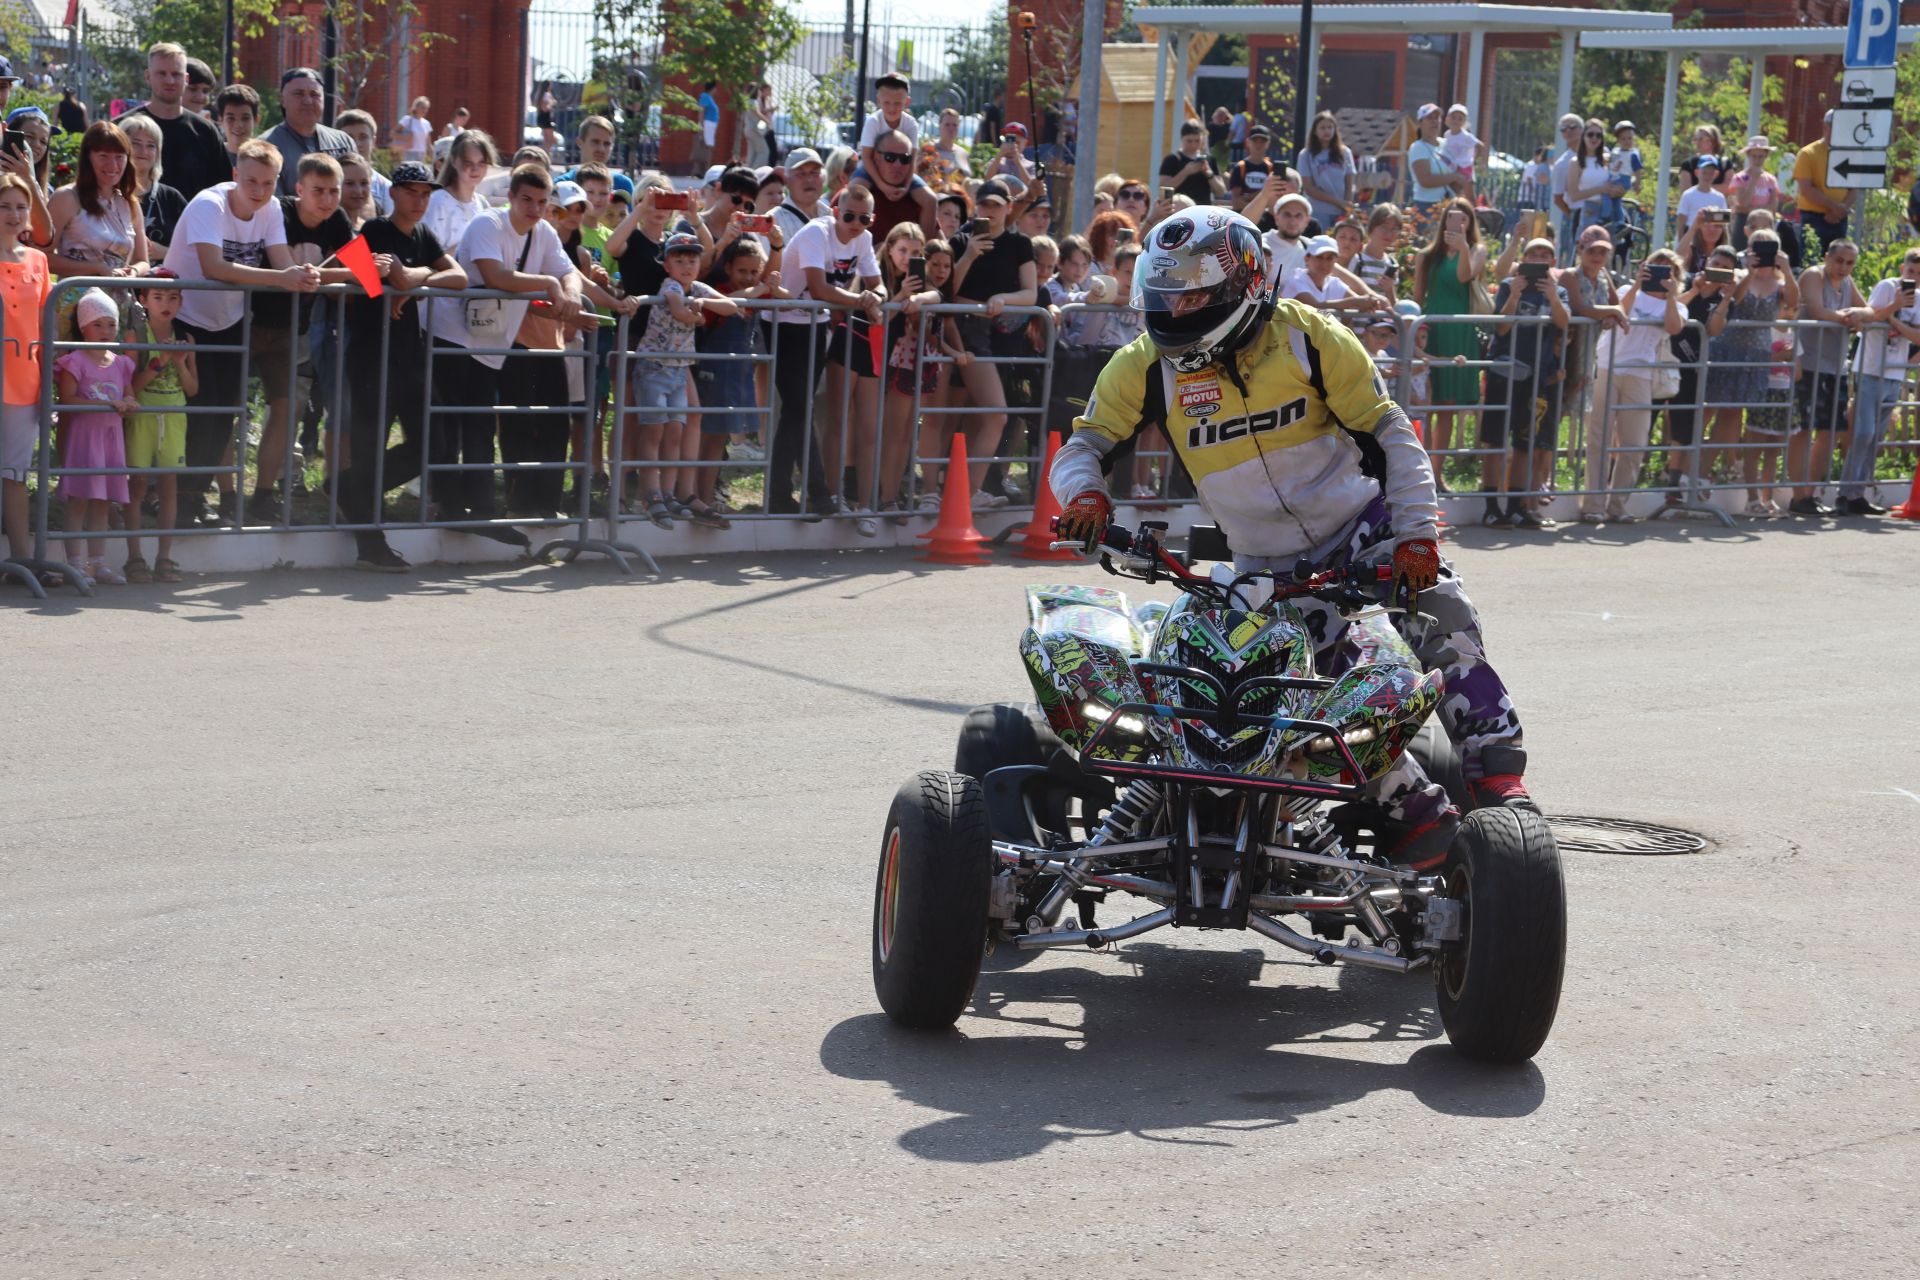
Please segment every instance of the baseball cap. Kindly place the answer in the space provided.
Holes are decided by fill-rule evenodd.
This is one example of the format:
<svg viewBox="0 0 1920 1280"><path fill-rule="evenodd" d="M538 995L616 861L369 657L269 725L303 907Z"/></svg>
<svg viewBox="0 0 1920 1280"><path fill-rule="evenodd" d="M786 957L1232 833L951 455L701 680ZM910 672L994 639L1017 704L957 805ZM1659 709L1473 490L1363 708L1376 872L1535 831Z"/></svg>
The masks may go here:
<svg viewBox="0 0 1920 1280"><path fill-rule="evenodd" d="M814 149L805 147L797 147L786 152L784 167L788 173L807 165L815 165L824 168L824 161Z"/></svg>
<svg viewBox="0 0 1920 1280"><path fill-rule="evenodd" d="M1003 126L1001 132L1005 134L1011 134L1023 137L1028 136L1028 131L1025 125L1019 122L1009 122Z"/></svg>
<svg viewBox="0 0 1920 1280"><path fill-rule="evenodd" d="M1613 124L1611 132L1616 134L1622 130L1630 130L1638 132L1637 127L1632 121L1623 119Z"/></svg>
<svg viewBox="0 0 1920 1280"><path fill-rule="evenodd" d="M1552 240L1542 237L1536 237L1526 242L1523 248L1523 253L1533 251L1537 249L1543 249L1549 252L1557 252L1556 246Z"/></svg>
<svg viewBox="0 0 1920 1280"><path fill-rule="evenodd" d="M989 198L998 198L1011 204L1012 196L1006 184L997 178L987 180L981 183L974 193L974 199L977 207L978 203Z"/></svg>
<svg viewBox="0 0 1920 1280"><path fill-rule="evenodd" d="M709 167L703 177L701 186L709 186L716 184L725 172L728 166L721 164L714 164Z"/></svg>
<svg viewBox="0 0 1920 1280"><path fill-rule="evenodd" d="M1457 113L1468 116L1468 109L1464 104L1457 103L1450 106L1447 111L1448 116Z"/></svg>
<svg viewBox="0 0 1920 1280"><path fill-rule="evenodd" d="M1256 124L1248 130L1248 137L1259 137L1271 139L1272 133L1269 127L1263 124Z"/></svg>
<svg viewBox="0 0 1920 1280"><path fill-rule="evenodd" d="M553 188L549 202L557 207L566 208L576 204L586 204L591 202L581 185L573 181L561 181Z"/></svg>
<svg viewBox="0 0 1920 1280"><path fill-rule="evenodd" d="M423 163L416 161L406 161L396 166L389 179L391 186L420 185L438 189L442 185L434 177L430 169Z"/></svg>
<svg viewBox="0 0 1920 1280"><path fill-rule="evenodd" d="M1338 253L1338 244L1331 236L1320 235L1310 238L1305 244L1305 254L1310 257Z"/></svg>
<svg viewBox="0 0 1920 1280"><path fill-rule="evenodd" d="M1427 103L1420 106L1415 113L1416 122L1423 121L1430 116L1440 112L1440 107L1433 103Z"/></svg>
<svg viewBox="0 0 1920 1280"><path fill-rule="evenodd" d="M1296 205L1311 212L1311 203L1308 198L1298 193L1291 193L1282 197L1275 203L1274 208L1275 213L1292 205Z"/></svg>
<svg viewBox="0 0 1920 1280"><path fill-rule="evenodd" d="M1695 158L1694 163L1695 170L1706 167L1711 167L1717 170L1723 169L1724 165L1718 156L1710 155L1702 155Z"/></svg>
<svg viewBox="0 0 1920 1280"><path fill-rule="evenodd" d="M1389 332L1397 332L1397 322L1392 318L1385 315L1378 315L1369 322L1366 327L1371 330L1383 330Z"/></svg>
<svg viewBox="0 0 1920 1280"><path fill-rule="evenodd" d="M688 232L679 232L668 235L662 246L659 255L659 261L664 262L668 256L677 253L703 253L704 249L699 238L695 234Z"/></svg>
<svg viewBox="0 0 1920 1280"><path fill-rule="evenodd" d="M4 56L0 56L0 81L11 82L16 82L20 79L13 71L10 61Z"/></svg>

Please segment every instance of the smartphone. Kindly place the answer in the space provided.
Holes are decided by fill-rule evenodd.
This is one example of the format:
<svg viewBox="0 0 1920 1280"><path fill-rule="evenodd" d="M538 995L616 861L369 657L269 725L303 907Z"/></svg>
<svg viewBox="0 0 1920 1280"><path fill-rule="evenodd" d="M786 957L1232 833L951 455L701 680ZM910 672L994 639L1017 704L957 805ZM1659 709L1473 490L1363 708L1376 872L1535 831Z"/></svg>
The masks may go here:
<svg viewBox="0 0 1920 1280"><path fill-rule="evenodd" d="M1122 227L1115 230L1115 244L1123 244L1131 242L1134 237L1134 229L1129 227Z"/></svg>
<svg viewBox="0 0 1920 1280"><path fill-rule="evenodd" d="M1732 269L1708 267L1704 270L1703 275L1707 282L1719 284L1730 284L1734 282L1735 273Z"/></svg>
<svg viewBox="0 0 1920 1280"><path fill-rule="evenodd" d="M736 222L744 232L763 234L769 234L773 229L773 217L769 214L743 214L736 217Z"/></svg>
<svg viewBox="0 0 1920 1280"><path fill-rule="evenodd" d="M1649 280L1653 282L1664 282L1670 278L1672 270L1671 263L1652 263L1647 266Z"/></svg>
<svg viewBox="0 0 1920 1280"><path fill-rule="evenodd" d="M990 223L988 219L976 217L969 222L968 234L973 237L982 237L988 235L990 230Z"/></svg>
<svg viewBox="0 0 1920 1280"><path fill-rule="evenodd" d="M1517 271L1520 276L1528 280L1541 280L1547 278L1552 269L1552 265L1547 263L1539 263L1523 262L1518 265Z"/></svg>
<svg viewBox="0 0 1920 1280"><path fill-rule="evenodd" d="M1920 287L1920 283L1913 280L1901 280L1899 287L1899 291L1904 295L1910 297L1914 296Z"/></svg>
<svg viewBox="0 0 1920 1280"><path fill-rule="evenodd" d="M1709 208L1701 211L1701 217L1707 221L1721 223L1731 223L1731 210L1716 208Z"/></svg>
<svg viewBox="0 0 1920 1280"><path fill-rule="evenodd" d="M654 207L658 209L683 211L691 209L691 194L683 191L663 192L656 190L654 196Z"/></svg>
<svg viewBox="0 0 1920 1280"><path fill-rule="evenodd" d="M926 258L922 256L909 257L906 273L907 277L925 279L926 271Z"/></svg>
<svg viewBox="0 0 1920 1280"><path fill-rule="evenodd" d="M1385 278L1394 279L1400 274L1400 268L1397 262L1389 261L1382 269L1382 274Z"/></svg>
<svg viewBox="0 0 1920 1280"><path fill-rule="evenodd" d="M1761 267L1771 267L1775 265L1778 259L1781 246L1776 242L1754 242L1751 247L1757 265Z"/></svg>
<svg viewBox="0 0 1920 1280"><path fill-rule="evenodd" d="M1159 189L1159 198L1163 201L1170 201L1177 193L1175 188L1170 186L1161 186Z"/></svg>
<svg viewBox="0 0 1920 1280"><path fill-rule="evenodd" d="M18 152L24 156L29 154L26 136L23 131L7 128L0 138L0 145L7 150Z"/></svg>

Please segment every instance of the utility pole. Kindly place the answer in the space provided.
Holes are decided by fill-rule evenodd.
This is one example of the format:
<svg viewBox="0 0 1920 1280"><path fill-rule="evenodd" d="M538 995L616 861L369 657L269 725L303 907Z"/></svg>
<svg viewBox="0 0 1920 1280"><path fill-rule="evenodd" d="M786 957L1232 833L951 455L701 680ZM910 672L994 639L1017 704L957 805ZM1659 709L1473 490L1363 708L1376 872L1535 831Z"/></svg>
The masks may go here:
<svg viewBox="0 0 1920 1280"><path fill-rule="evenodd" d="M1293 150L1296 155L1306 144L1308 117L1307 109L1314 96L1309 80L1317 60L1311 57L1313 34L1313 0L1301 0L1300 34L1297 42L1296 57Z"/></svg>
<svg viewBox="0 0 1920 1280"><path fill-rule="evenodd" d="M871 0L863 0L857 78L854 100L855 145L857 149L859 135L864 126L866 112L865 103L865 90L869 82L869 56L871 44Z"/></svg>
<svg viewBox="0 0 1920 1280"><path fill-rule="evenodd" d="M1094 176L1098 170L1097 149L1102 76L1101 63L1105 30L1106 0L1084 0L1078 121L1075 148L1075 169L1072 226L1085 227L1092 221Z"/></svg>
<svg viewBox="0 0 1920 1280"><path fill-rule="evenodd" d="M328 0L323 23L323 52L321 69L323 94L323 123L331 124L337 112L337 79L338 27L335 19L334 0Z"/></svg>
<svg viewBox="0 0 1920 1280"><path fill-rule="evenodd" d="M222 86L234 84L235 48L235 23L234 0L225 0L223 35L223 73Z"/></svg>

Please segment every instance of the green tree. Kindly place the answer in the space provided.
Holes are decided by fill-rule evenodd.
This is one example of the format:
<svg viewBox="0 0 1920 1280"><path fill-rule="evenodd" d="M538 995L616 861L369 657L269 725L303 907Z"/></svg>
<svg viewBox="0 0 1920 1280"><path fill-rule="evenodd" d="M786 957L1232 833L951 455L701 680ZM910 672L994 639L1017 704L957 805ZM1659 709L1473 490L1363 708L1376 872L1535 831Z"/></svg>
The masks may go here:
<svg viewBox="0 0 1920 1280"><path fill-rule="evenodd" d="M780 61L799 43L804 28L784 0L598 0L593 9L599 20L591 44L594 54L596 88L608 96L625 133L636 133L657 107L663 128L699 129L701 114L694 87L711 79L742 102L770 64Z"/></svg>

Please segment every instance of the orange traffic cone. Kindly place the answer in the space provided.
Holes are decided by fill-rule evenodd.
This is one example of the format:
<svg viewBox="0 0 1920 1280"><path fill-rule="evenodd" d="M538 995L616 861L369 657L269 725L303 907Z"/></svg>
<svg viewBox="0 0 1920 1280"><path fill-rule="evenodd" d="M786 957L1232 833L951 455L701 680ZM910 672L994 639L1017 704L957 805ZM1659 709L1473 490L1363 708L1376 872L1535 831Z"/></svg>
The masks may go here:
<svg viewBox="0 0 1920 1280"><path fill-rule="evenodd" d="M1053 550L1050 545L1057 537L1052 524L1061 514L1062 508L1048 481L1055 455L1061 444L1060 435L1050 432L1043 469L1033 480L1036 496L1034 517L1023 533L1021 550L1016 553L1022 559L1041 561L1067 561L1079 558L1072 550Z"/></svg>
<svg viewBox="0 0 1920 1280"><path fill-rule="evenodd" d="M966 565L985 563L991 558L980 545L988 540L974 528L971 518L971 485L963 435L956 432L953 437L940 511L935 527L918 537L929 541L929 547L921 559L935 563Z"/></svg>
<svg viewBox="0 0 1920 1280"><path fill-rule="evenodd" d="M1909 496L1906 502L1892 508L1890 513L1893 517L1902 519L1920 521L1920 469L1916 469L1912 482Z"/></svg>

